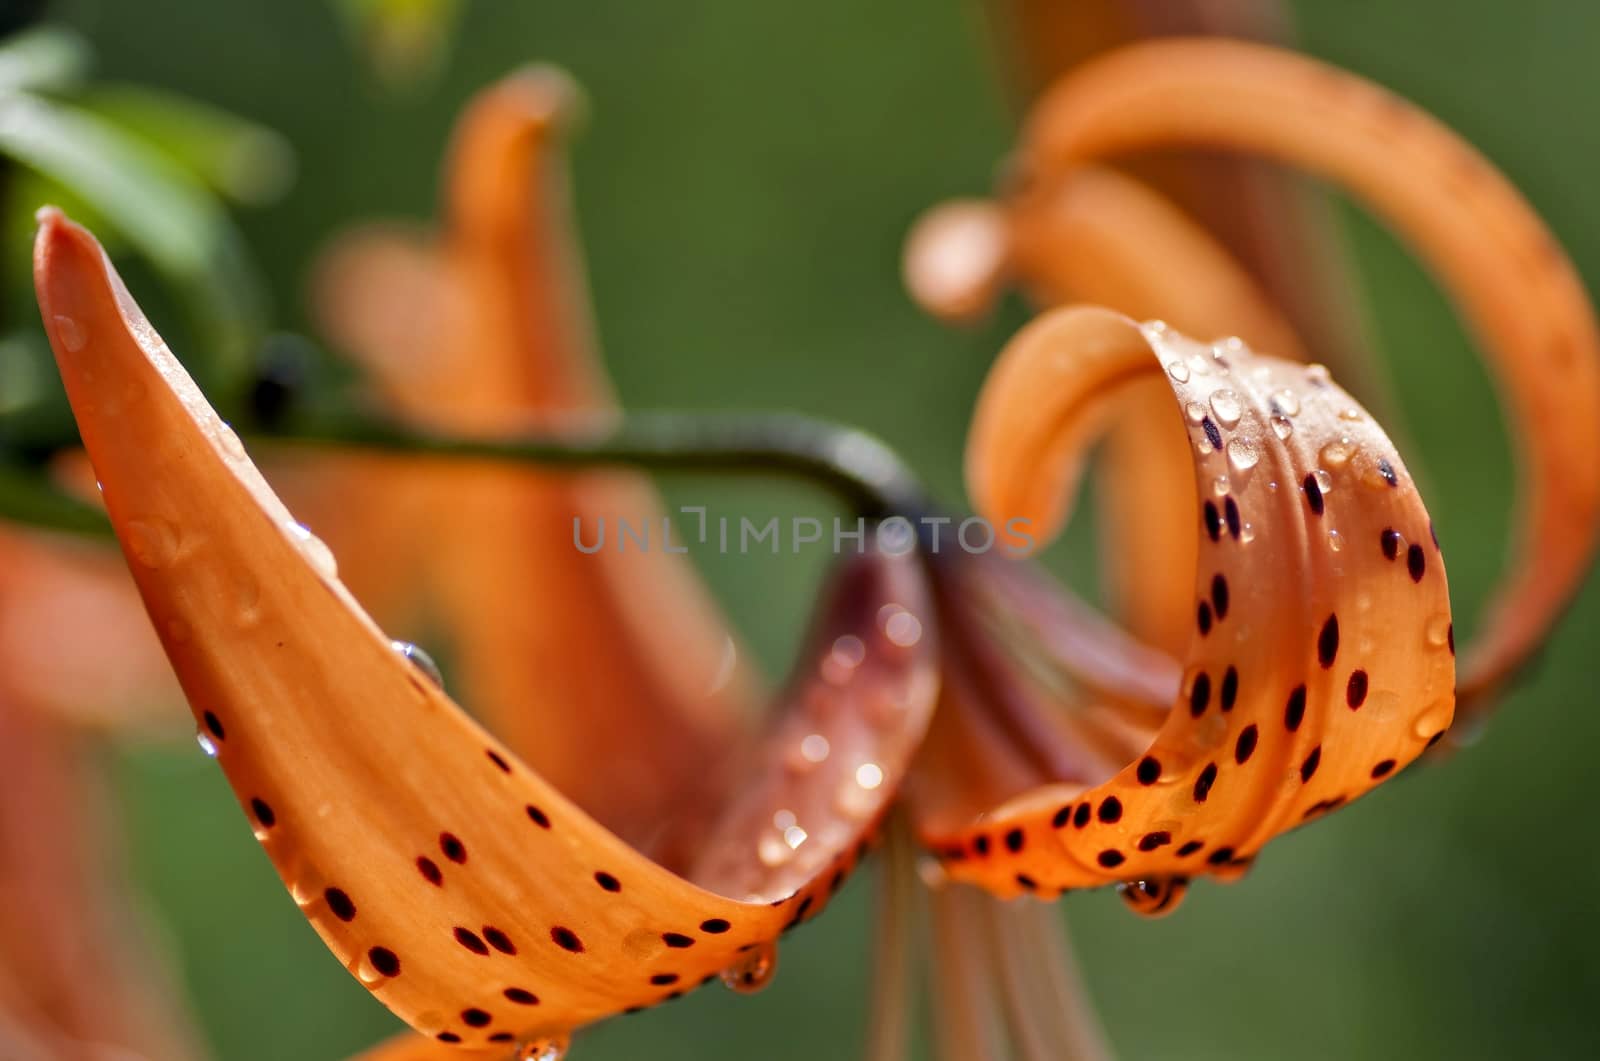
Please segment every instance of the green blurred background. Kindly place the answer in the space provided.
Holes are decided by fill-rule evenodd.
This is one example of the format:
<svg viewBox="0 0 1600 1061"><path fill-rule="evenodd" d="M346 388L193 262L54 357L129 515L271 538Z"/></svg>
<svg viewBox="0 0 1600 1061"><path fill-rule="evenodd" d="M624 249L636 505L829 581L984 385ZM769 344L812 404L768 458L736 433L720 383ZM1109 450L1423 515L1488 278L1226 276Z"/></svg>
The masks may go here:
<svg viewBox="0 0 1600 1061"><path fill-rule="evenodd" d="M975 387L1020 311L964 333L924 320L901 294L896 269L901 237L917 211L947 195L985 192L1011 122L971 9L960 0L820 0L793 6L721 0L466 3L433 79L400 92L380 82L329 0L75 0L52 11L94 43L98 77L176 90L278 129L298 154L298 180L280 201L236 216L271 291L271 321L303 329L305 268L329 236L359 219L430 216L440 154L453 113L477 87L531 59L569 68L588 92L591 114L575 145L576 189L602 335L624 399L638 406L795 407L879 431L950 497L959 497L959 456ZM1590 591L1480 741L1442 765L1417 770L1321 824L1279 840L1237 886L1198 885L1179 914L1157 923L1131 917L1111 893L1078 894L1062 903L1111 1039L1125 1058L1587 1058L1599 1044L1600 848L1587 802L1600 730L1591 675L1600 600ZM225 1061L341 1059L396 1028L394 1020L329 956L282 890L216 770L186 741L138 745L112 755L135 872L167 934L204 1032ZM1374 77L1441 115L1511 173L1595 284L1600 278L1599 5L1562 0L1303 0L1293 5L1304 49ZM1434 288L1385 233L1341 205L1380 336L1425 474L1465 634L1502 556L1511 473L1495 402L1467 342ZM750 1000L715 989L585 1035L576 1056L593 1059L852 1057L863 1029L870 888L863 878L828 916L788 940L774 987ZM784 667L818 572L817 559L698 558L770 671ZM827 510L805 491L674 482L672 498L777 512ZM1086 549L1067 546L1056 559L1080 580L1093 580ZM26 248L12 243L5 274L24 271Z"/></svg>

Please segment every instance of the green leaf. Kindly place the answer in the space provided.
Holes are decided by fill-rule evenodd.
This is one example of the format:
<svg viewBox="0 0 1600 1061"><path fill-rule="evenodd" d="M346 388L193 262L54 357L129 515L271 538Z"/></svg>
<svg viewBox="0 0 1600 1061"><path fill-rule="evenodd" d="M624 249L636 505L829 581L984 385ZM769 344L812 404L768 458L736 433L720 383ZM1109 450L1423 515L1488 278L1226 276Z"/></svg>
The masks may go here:
<svg viewBox="0 0 1600 1061"><path fill-rule="evenodd" d="M23 93L0 96L0 152L66 187L88 204L179 290L192 317L206 360L193 366L232 380L247 371L250 352L261 333L260 292L237 235L216 197L198 180L156 150L93 114Z"/></svg>
<svg viewBox="0 0 1600 1061"><path fill-rule="evenodd" d="M53 27L35 27L0 40L0 94L13 92L68 88L80 82L89 65L90 53L87 43L78 35L67 30Z"/></svg>

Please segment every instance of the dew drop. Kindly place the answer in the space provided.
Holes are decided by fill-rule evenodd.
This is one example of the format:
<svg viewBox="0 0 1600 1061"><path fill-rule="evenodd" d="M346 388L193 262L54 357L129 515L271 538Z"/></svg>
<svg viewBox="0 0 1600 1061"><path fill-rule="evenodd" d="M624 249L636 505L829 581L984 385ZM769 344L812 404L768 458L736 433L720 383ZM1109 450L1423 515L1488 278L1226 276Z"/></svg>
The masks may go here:
<svg viewBox="0 0 1600 1061"><path fill-rule="evenodd" d="M391 640L391 647L432 681L434 685L442 689L444 688L444 681L441 670L429 653L416 644L401 640Z"/></svg>
<svg viewBox="0 0 1600 1061"><path fill-rule="evenodd" d="M1141 880L1118 883L1117 890L1119 896L1127 907L1139 916L1152 919L1164 917L1176 910L1188 892L1188 880L1181 877Z"/></svg>
<svg viewBox="0 0 1600 1061"><path fill-rule="evenodd" d="M1198 402L1192 401L1185 404L1185 413L1189 420L1198 424L1207 416L1205 407Z"/></svg>
<svg viewBox="0 0 1600 1061"><path fill-rule="evenodd" d="M325 543L303 524L296 523L291 525L290 533L299 545L304 556L318 574L327 579L336 579L338 573L337 562L332 552Z"/></svg>
<svg viewBox="0 0 1600 1061"><path fill-rule="evenodd" d="M219 424L216 434L216 439L227 457L239 461L247 460L247 455L244 445L236 432L227 423Z"/></svg>
<svg viewBox="0 0 1600 1061"><path fill-rule="evenodd" d="M1293 417L1299 414L1300 408L1300 400L1293 390L1286 388L1273 392L1268 402L1275 413L1284 417Z"/></svg>
<svg viewBox="0 0 1600 1061"><path fill-rule="evenodd" d="M763 942L758 944L738 961L721 972L720 977L726 987L740 994L752 994L758 992L770 984L776 972L777 964L777 945L771 942Z"/></svg>
<svg viewBox="0 0 1600 1061"><path fill-rule="evenodd" d="M1324 445L1319 452L1320 461L1329 467L1336 468L1342 467L1349 461L1351 454L1351 449L1346 439L1331 441Z"/></svg>
<svg viewBox="0 0 1600 1061"><path fill-rule="evenodd" d="M1189 381L1190 377L1190 369L1182 360L1174 360L1167 365L1167 370L1172 379L1179 383L1185 383Z"/></svg>
<svg viewBox="0 0 1600 1061"><path fill-rule="evenodd" d="M1307 366L1305 373L1306 379L1315 386L1324 386L1330 381L1330 373L1326 366L1318 362Z"/></svg>
<svg viewBox="0 0 1600 1061"><path fill-rule="evenodd" d="M209 734L203 731L197 731L196 736L196 741L200 749L208 758L215 759L218 754L218 749L216 744Z"/></svg>
<svg viewBox="0 0 1600 1061"><path fill-rule="evenodd" d="M1447 699L1430 705L1415 717L1413 728L1414 735L1421 739L1431 739L1434 735L1447 729L1453 717L1453 702Z"/></svg>
<svg viewBox="0 0 1600 1061"><path fill-rule="evenodd" d="M1344 536L1336 529L1330 529L1327 534L1327 539L1329 547L1332 551L1337 552L1342 551L1345 543Z"/></svg>
<svg viewBox="0 0 1600 1061"><path fill-rule="evenodd" d="M1244 522L1241 527L1240 534L1240 542L1247 544L1253 541L1257 535L1252 522Z"/></svg>
<svg viewBox="0 0 1600 1061"><path fill-rule="evenodd" d="M776 868L789 862L793 856L793 849L784 842L780 837L768 835L763 837L757 844L757 856L764 866L771 868Z"/></svg>
<svg viewBox="0 0 1600 1061"><path fill-rule="evenodd" d="M1144 330L1147 332L1157 336L1164 335L1169 329L1169 325L1164 321L1159 319L1155 319L1148 322L1144 325Z"/></svg>
<svg viewBox="0 0 1600 1061"><path fill-rule="evenodd" d="M1212 410L1222 425L1230 428L1238 424L1242 415L1242 408L1237 394L1230 389L1221 389L1213 393L1210 400Z"/></svg>
<svg viewBox="0 0 1600 1061"><path fill-rule="evenodd" d="M1273 415L1270 420L1271 427L1278 440L1286 440L1293 434L1293 424L1288 418L1282 415Z"/></svg>
<svg viewBox="0 0 1600 1061"><path fill-rule="evenodd" d="M1230 492L1231 486L1229 478L1225 475L1219 475L1214 478L1212 485L1213 493L1218 497L1224 497Z"/></svg>
<svg viewBox="0 0 1600 1061"><path fill-rule="evenodd" d="M53 319L56 328L56 332L67 352L75 353L81 351L86 344L87 338L86 330L76 319L61 315L55 315Z"/></svg>
<svg viewBox="0 0 1600 1061"><path fill-rule="evenodd" d="M1325 495L1332 491L1333 487L1333 479L1330 473L1320 468L1315 471L1312 474L1321 492Z"/></svg>
<svg viewBox="0 0 1600 1061"><path fill-rule="evenodd" d="M542 1037L524 1043L515 1055L513 1061L563 1061L570 1047L570 1035L563 1035Z"/></svg>
<svg viewBox="0 0 1600 1061"><path fill-rule="evenodd" d="M1230 464L1236 472L1243 473L1255 467L1261 457L1255 440L1245 436L1239 436L1229 440L1226 446L1226 453Z"/></svg>
<svg viewBox="0 0 1600 1061"><path fill-rule="evenodd" d="M1429 620L1426 629L1426 638L1428 643L1436 648L1445 646L1450 635L1451 617L1447 614L1440 613Z"/></svg>
<svg viewBox="0 0 1600 1061"><path fill-rule="evenodd" d="M141 565L154 569L160 569L170 565L177 555L179 542L178 531L169 523L158 516L131 520L126 524L125 541L127 549Z"/></svg>
<svg viewBox="0 0 1600 1061"><path fill-rule="evenodd" d="M1358 408L1352 407L1346 407L1340 411L1339 415L1340 419L1350 422L1358 421L1362 419L1362 412Z"/></svg>
<svg viewBox="0 0 1600 1061"><path fill-rule="evenodd" d="M1196 355L1190 359L1189 364L1194 374L1202 376L1210 374L1212 370L1209 362L1205 359Z"/></svg>

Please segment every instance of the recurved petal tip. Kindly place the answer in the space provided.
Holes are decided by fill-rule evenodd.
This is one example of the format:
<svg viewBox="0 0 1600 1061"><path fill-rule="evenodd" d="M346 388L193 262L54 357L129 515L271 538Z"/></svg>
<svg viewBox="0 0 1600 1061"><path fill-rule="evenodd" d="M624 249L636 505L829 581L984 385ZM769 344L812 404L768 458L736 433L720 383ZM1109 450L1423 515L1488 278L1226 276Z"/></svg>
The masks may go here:
<svg viewBox="0 0 1600 1061"><path fill-rule="evenodd" d="M1011 251L1010 238L1001 206L983 200L956 200L933 207L917 220L907 238L902 263L903 279L912 299L929 314L946 321L965 322L980 318L992 308L1006 279Z"/></svg>

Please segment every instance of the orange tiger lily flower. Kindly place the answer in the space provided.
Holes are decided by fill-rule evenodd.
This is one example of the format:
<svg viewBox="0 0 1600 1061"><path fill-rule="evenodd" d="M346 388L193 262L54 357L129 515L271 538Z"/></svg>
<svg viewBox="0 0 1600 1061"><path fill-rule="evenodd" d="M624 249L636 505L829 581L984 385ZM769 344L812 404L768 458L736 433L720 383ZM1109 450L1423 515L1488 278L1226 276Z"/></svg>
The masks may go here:
<svg viewBox="0 0 1600 1061"><path fill-rule="evenodd" d="M1007 268L1051 302L1091 299L1207 337L1240 335L1264 349L1296 357L1301 349L1245 274L1176 210L1097 164L1149 149L1179 147L1225 148L1300 167L1347 188L1393 226L1424 257L1471 325L1505 391L1528 480L1516 512L1519 527L1509 573L1477 639L1467 647L1461 692L1466 710L1485 711L1496 689L1526 660L1577 588L1593 555L1600 514L1600 339L1589 301L1566 255L1515 190L1475 151L1433 119L1379 87L1312 60L1258 45L1214 40L1176 40L1138 45L1089 63L1049 91L1030 117L1017 158L1018 190L1001 213L985 206L985 222L1005 231L990 241L992 272ZM945 254L944 274L963 284L997 282L969 253L963 279L954 222L934 216L909 258L930 268ZM1134 614L1173 616L1170 577L1158 564L1157 585L1146 571L1134 575ZM1152 446L1157 484L1171 484L1175 447L1168 441ZM1147 618L1134 627L1170 647L1183 631ZM1115 472L1126 480L1130 466L1114 460Z"/></svg>

